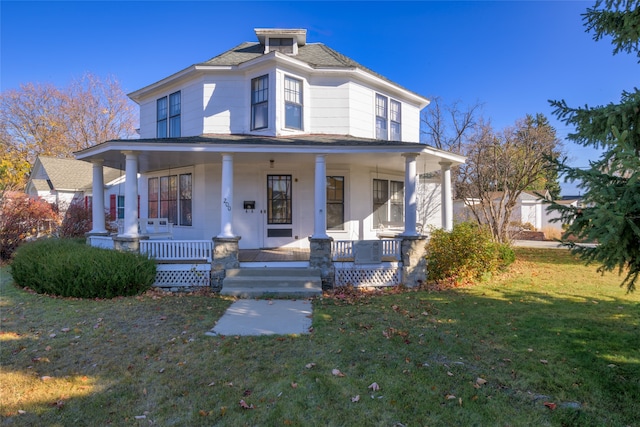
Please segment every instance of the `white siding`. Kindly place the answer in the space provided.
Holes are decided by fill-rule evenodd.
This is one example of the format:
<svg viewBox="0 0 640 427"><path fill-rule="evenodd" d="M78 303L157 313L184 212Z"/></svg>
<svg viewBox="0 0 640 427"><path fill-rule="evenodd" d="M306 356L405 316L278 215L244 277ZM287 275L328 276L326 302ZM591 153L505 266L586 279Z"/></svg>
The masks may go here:
<svg viewBox="0 0 640 427"><path fill-rule="evenodd" d="M312 79L310 87L310 100L309 104L310 114L310 133L319 134L331 134L346 135L351 133L349 125L350 114L349 107L349 83L344 79L319 77Z"/></svg>

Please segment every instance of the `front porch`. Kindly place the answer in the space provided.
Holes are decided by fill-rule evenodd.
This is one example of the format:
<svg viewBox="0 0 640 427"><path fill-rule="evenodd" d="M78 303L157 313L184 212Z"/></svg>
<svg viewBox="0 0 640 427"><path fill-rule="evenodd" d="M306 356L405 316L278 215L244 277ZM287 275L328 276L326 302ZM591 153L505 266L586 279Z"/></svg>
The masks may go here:
<svg viewBox="0 0 640 427"><path fill-rule="evenodd" d="M231 241L223 241L224 250L219 250L220 242L204 240L195 241L179 240L139 240L138 251L156 260L158 269L154 286L165 288L193 288L209 286L220 291L224 286L229 271L244 270L262 270L262 275L248 274L259 281L267 282L269 276L285 277L289 268L293 277L297 276L300 269L312 270L321 276L322 287L346 286L377 287L398 285L402 283L412 286L418 284L426 272L423 254L426 236L408 238L382 239L374 241L338 241L324 240L319 243L323 250L303 248L240 249ZM88 245L111 249L122 249L118 236L88 236Z"/></svg>

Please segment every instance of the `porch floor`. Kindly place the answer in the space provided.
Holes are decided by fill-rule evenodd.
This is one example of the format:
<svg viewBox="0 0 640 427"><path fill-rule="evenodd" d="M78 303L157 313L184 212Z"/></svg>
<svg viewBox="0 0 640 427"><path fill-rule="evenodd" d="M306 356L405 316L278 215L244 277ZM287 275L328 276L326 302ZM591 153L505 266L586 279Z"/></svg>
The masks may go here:
<svg viewBox="0 0 640 427"><path fill-rule="evenodd" d="M277 262L300 261L309 261L310 253L310 249L292 248L274 248L270 249L239 249L239 262Z"/></svg>

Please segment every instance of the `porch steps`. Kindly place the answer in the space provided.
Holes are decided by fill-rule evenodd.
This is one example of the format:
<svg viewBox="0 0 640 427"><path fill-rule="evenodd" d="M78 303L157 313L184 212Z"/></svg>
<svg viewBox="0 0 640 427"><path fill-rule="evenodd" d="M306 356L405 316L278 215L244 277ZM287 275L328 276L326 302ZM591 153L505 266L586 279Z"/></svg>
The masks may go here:
<svg viewBox="0 0 640 427"><path fill-rule="evenodd" d="M309 268L255 267L251 268L227 269L220 294L235 296L241 298L251 298L269 296L276 297L310 297L322 294L322 284L319 269Z"/></svg>

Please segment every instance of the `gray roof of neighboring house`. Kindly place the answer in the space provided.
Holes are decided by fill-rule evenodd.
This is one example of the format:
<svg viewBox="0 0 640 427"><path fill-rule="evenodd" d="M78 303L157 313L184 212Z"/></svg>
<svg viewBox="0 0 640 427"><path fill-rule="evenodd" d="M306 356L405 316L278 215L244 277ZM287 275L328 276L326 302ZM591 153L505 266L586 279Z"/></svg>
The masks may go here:
<svg viewBox="0 0 640 427"><path fill-rule="evenodd" d="M93 167L91 163L79 160L39 156L38 159L42 166L44 172L56 190L69 190L73 191L90 189L92 185L93 173ZM104 166L104 178L105 184L110 182L122 175L122 171ZM46 179L32 179L32 182L39 191L46 191L50 189Z"/></svg>
<svg viewBox="0 0 640 427"><path fill-rule="evenodd" d="M418 96L423 96L407 89L344 55L336 51L321 43L308 43L298 47L298 54L292 57L308 64L314 68L358 68L406 90ZM245 42L225 52L197 65L230 66L236 66L264 55L264 46L257 42Z"/></svg>

